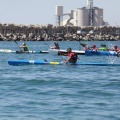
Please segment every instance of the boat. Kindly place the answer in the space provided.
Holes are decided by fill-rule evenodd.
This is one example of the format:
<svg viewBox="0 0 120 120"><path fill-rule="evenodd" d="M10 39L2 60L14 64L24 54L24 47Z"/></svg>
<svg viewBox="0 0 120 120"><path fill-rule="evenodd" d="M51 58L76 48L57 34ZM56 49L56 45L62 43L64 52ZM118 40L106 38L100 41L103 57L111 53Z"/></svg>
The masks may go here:
<svg viewBox="0 0 120 120"><path fill-rule="evenodd" d="M0 53L12 53L17 52L9 49L8 49L0 49Z"/></svg>
<svg viewBox="0 0 120 120"><path fill-rule="evenodd" d="M49 51L42 51L38 50L34 51L16 51L8 49L0 49L0 53L20 53L18 54L27 53L49 53Z"/></svg>
<svg viewBox="0 0 120 120"><path fill-rule="evenodd" d="M25 65L64 65L64 63L62 62L51 61L43 60L9 60L8 63L10 65L16 66ZM100 66L120 66L120 64L108 63L103 63L89 62L77 62L75 63L67 63L65 64L72 65L85 65Z"/></svg>
<svg viewBox="0 0 120 120"><path fill-rule="evenodd" d="M26 53L31 53L35 54L44 53L49 53L49 51L42 51L36 50L38 51L17 51L15 52L19 54Z"/></svg>
<svg viewBox="0 0 120 120"><path fill-rule="evenodd" d="M50 49L48 50L50 54L55 55L60 55L67 54L67 50L59 49ZM79 50L72 50L72 52L74 52L78 55L85 55L85 51Z"/></svg>
<svg viewBox="0 0 120 120"><path fill-rule="evenodd" d="M85 53L86 56L90 56L99 55L112 56L117 56L118 55L116 51L104 51L100 50L96 51L92 50L86 50Z"/></svg>

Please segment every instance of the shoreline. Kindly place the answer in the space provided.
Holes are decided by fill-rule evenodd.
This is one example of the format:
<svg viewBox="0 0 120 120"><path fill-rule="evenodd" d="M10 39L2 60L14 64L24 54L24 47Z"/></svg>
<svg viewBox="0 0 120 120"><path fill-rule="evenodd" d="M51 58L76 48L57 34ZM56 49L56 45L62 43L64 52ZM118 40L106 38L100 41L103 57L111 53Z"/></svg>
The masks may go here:
<svg viewBox="0 0 120 120"><path fill-rule="evenodd" d="M54 26L50 24L46 25L47 26L37 25L25 25L7 24L0 24L0 41L9 41L13 40L22 41L48 41L52 40L57 41L66 41L68 40L73 41L77 41L81 40L86 41L105 41L103 40L113 41L120 40L120 27L118 26L108 26L90 27L83 27L65 26ZM79 31L79 33L76 32Z"/></svg>

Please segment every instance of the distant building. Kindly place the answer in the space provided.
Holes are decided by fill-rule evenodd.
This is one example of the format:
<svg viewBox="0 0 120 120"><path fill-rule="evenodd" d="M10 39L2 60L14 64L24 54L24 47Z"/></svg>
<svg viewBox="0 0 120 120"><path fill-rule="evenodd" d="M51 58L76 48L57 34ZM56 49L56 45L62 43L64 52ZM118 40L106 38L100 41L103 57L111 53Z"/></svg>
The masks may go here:
<svg viewBox="0 0 120 120"><path fill-rule="evenodd" d="M103 24L103 9L100 9L96 7L92 8L92 10L89 9L85 7L81 8L76 9L76 11L74 11L74 26L102 26Z"/></svg>
<svg viewBox="0 0 120 120"><path fill-rule="evenodd" d="M61 26L65 25L68 26L66 25L79 26L101 26L105 25L106 22L104 22L103 17L103 9L97 7L93 7L93 0L87 0L87 6L82 8L78 8L75 10L71 10L71 12L69 13L63 14L63 6L57 6L56 8L57 24ZM69 15L69 19L65 20L63 20L63 16L66 16L64 15Z"/></svg>

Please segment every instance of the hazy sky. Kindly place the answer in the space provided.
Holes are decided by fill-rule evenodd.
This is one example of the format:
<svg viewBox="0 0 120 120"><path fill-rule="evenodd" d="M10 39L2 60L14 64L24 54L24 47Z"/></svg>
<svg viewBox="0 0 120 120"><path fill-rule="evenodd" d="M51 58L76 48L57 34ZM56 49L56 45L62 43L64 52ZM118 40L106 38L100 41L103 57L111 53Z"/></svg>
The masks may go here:
<svg viewBox="0 0 120 120"><path fill-rule="evenodd" d="M57 6L63 6L64 10L64 13L68 13L71 10L75 10L78 8L85 7L87 3L87 0L0 0L0 23L5 23L22 24L26 24L24 25L33 24L38 24L43 25L48 24L52 24L56 25L55 8ZM104 21L108 22L110 25L115 26L117 25L120 26L120 0L94 0L94 7L98 7L103 9L104 11L104 15L103 17Z"/></svg>

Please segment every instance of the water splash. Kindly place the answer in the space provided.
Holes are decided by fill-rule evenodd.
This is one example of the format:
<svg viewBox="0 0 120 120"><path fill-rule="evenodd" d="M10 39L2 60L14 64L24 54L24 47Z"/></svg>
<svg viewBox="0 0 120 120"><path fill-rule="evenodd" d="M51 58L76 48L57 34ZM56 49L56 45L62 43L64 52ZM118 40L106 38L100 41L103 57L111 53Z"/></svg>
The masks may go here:
<svg viewBox="0 0 120 120"><path fill-rule="evenodd" d="M116 56L117 57L113 56L109 56L108 59L108 63L112 64L117 63L118 57Z"/></svg>

